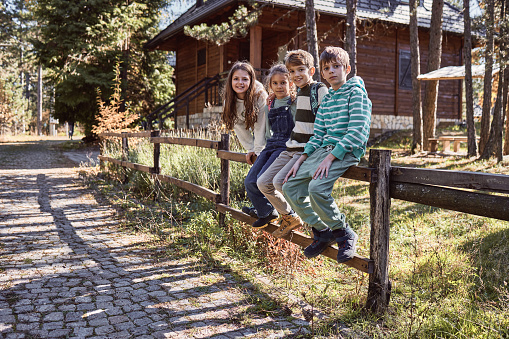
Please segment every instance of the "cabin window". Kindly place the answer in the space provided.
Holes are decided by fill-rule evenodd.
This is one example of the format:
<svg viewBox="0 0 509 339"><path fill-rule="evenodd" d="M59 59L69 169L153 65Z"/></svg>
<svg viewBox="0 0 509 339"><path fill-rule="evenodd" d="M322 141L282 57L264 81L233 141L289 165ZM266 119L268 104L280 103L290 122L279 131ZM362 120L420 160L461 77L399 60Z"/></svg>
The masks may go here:
<svg viewBox="0 0 509 339"><path fill-rule="evenodd" d="M408 90L412 89L411 66L411 55L409 51L400 50L399 55L399 88Z"/></svg>
<svg viewBox="0 0 509 339"><path fill-rule="evenodd" d="M169 65L173 67L176 67L176 52L170 52L169 54L168 52L167 58Z"/></svg>
<svg viewBox="0 0 509 339"><path fill-rule="evenodd" d="M199 50L198 49L197 56L197 66L200 66L206 64L206 49L204 48Z"/></svg>

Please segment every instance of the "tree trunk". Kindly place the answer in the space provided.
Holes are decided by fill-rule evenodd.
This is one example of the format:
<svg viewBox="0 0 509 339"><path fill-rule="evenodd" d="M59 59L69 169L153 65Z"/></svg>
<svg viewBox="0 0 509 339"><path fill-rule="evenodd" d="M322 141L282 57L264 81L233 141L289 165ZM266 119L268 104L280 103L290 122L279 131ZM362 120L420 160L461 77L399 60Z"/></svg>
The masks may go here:
<svg viewBox="0 0 509 339"><path fill-rule="evenodd" d="M348 79L356 75L356 22L356 16L357 0L346 0L347 10L347 16L346 39L346 50L350 57L350 61L351 71L348 76Z"/></svg>
<svg viewBox="0 0 509 339"><path fill-rule="evenodd" d="M42 86L43 88L42 73L42 65L38 65L38 76L37 97L37 135L40 136L42 135L42 111L43 91Z"/></svg>
<svg viewBox="0 0 509 339"><path fill-rule="evenodd" d="M471 29L470 8L469 1L463 1L464 9L464 53L465 75L465 84L466 106L466 118L468 142L467 143L467 153L469 157L476 156L477 154L477 146L473 110L473 92L472 69L472 46Z"/></svg>
<svg viewBox="0 0 509 339"><path fill-rule="evenodd" d="M486 33L487 45L486 43L485 62L485 67L483 105L481 124L481 128L479 148L479 153L484 154L484 148L488 140L489 135L491 107L492 78L494 50L494 1L487 1L487 8Z"/></svg>
<svg viewBox="0 0 509 339"><path fill-rule="evenodd" d="M119 110L119 112L125 112L126 110L127 91L128 87L128 80L129 58L129 49L127 41L126 43L126 47L122 52L122 58L123 58L120 69L121 96L121 100Z"/></svg>
<svg viewBox="0 0 509 339"><path fill-rule="evenodd" d="M508 95L509 77L509 68L505 68L505 74L504 79L505 77L504 85L505 83L504 94L505 103L503 109L503 110L505 114L505 140L503 150L503 154L505 155L509 155L509 99Z"/></svg>
<svg viewBox="0 0 509 339"><path fill-rule="evenodd" d="M320 76L319 67L319 62L317 34L316 22L314 6L314 0L306 0L305 4L306 16L306 24L307 36L308 52L313 56L314 60L314 65L317 71L314 77L315 80L319 80Z"/></svg>
<svg viewBox="0 0 509 339"><path fill-rule="evenodd" d="M427 67L427 72L431 72L440 68L442 48L442 18L444 2L443 0L433 0L431 21L430 28L430 38ZM423 109L423 142L424 150L429 150L429 144L428 139L435 136L436 126L436 117L437 105L438 87L439 83L436 79L435 81L427 81Z"/></svg>
<svg viewBox="0 0 509 339"><path fill-rule="evenodd" d="M503 98L502 115L506 125L505 130L505 140L502 155L509 155L509 95L508 91L509 85L509 67L506 67L504 73L504 81ZM500 63L507 65L509 57L509 28L506 24L501 26L501 36L502 37L501 47L500 47L503 52L504 60ZM507 24L508 20L509 22L509 0L505 0L503 9L501 13L501 16Z"/></svg>
<svg viewBox="0 0 509 339"><path fill-rule="evenodd" d="M412 86L412 100L413 122L413 132L412 153L416 153L416 151L421 151L423 148L422 133L422 119L421 96L421 82L416 78L420 73L420 57L419 48L418 25L417 14L418 0L409 0L410 20L410 36L411 58Z"/></svg>
<svg viewBox="0 0 509 339"><path fill-rule="evenodd" d="M501 73L499 73L499 81L496 100L494 108L494 112L489 136L484 146L483 150L481 154L480 159L488 159L492 156L497 157L498 161L502 161L502 132L503 128L502 109L502 96L504 84L503 83L504 79ZM502 68L501 68L500 72L504 72Z"/></svg>

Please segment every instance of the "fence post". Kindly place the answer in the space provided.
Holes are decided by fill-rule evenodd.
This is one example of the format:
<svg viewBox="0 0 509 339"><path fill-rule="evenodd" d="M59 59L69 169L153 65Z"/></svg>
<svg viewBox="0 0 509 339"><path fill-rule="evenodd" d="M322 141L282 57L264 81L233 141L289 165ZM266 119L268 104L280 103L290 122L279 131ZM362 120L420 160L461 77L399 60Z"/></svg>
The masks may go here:
<svg viewBox="0 0 509 339"><path fill-rule="evenodd" d="M128 161L128 154L129 150L128 143L127 132L121 132L122 136L122 151L121 155L122 161ZM122 166L122 170L123 176L122 181L125 185L128 181L127 168L123 167Z"/></svg>
<svg viewBox="0 0 509 339"><path fill-rule="evenodd" d="M373 312L377 313L381 313L385 311L389 303L391 288L391 283L388 277L389 247L389 238L390 206L391 202L389 188L390 188L389 181L391 157L391 150L379 150L371 149L369 156L369 166L375 169L376 181L370 184L370 215L371 223L370 246L370 257L374 263L374 268L373 272L369 277L369 283L366 307Z"/></svg>
<svg viewBox="0 0 509 339"><path fill-rule="evenodd" d="M230 165L229 160L225 159L221 159L220 190L220 202L225 205L229 205L230 178ZM227 134L221 134L221 142L219 148L220 150L229 151L230 149L230 137L229 133ZM219 225L224 228L225 224L225 214L220 213L219 218Z"/></svg>
<svg viewBox="0 0 509 339"><path fill-rule="evenodd" d="M187 99L186 120L186 127L189 131L190 127L190 109L189 104L190 106L189 96Z"/></svg>
<svg viewBox="0 0 509 339"><path fill-rule="evenodd" d="M100 156L104 155L104 150L106 143L107 138L103 137L100 134L99 137L99 154ZM103 171L105 166L104 165L104 161L99 158L99 167L100 171Z"/></svg>
<svg viewBox="0 0 509 339"><path fill-rule="evenodd" d="M153 174L160 174L160 143L153 143L154 147L153 154L153 167L149 170ZM156 200L159 198L161 189L161 185L159 180L158 178L153 176L154 182L155 193L153 198ZM160 130L153 130L152 132L151 130L150 138L157 137L161 136L160 135Z"/></svg>
<svg viewBox="0 0 509 339"><path fill-rule="evenodd" d="M153 166L152 173L156 174L160 174L160 143L154 143L153 159ZM156 131L151 131L151 133L150 137L159 137L160 135L160 131L158 130L154 130Z"/></svg>

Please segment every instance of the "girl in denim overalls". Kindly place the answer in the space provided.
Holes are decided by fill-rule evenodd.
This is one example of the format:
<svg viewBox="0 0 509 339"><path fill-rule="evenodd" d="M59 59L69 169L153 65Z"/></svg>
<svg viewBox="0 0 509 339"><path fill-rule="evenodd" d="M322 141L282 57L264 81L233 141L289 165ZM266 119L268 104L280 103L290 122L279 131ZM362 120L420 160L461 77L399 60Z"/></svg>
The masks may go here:
<svg viewBox="0 0 509 339"><path fill-rule="evenodd" d="M272 135L268 137L265 147L254 163L247 176L244 183L246 188L247 194L253 204L258 219L253 223L253 227L258 229L266 227L268 223L278 218L278 213L260 190L258 189L257 182L258 177L269 167L282 151L286 150L286 143L294 127L295 103L295 92L293 84L290 82L289 73L284 64L276 64L271 68L267 77L267 87L269 91L274 93L275 98L266 109L267 115L267 131L272 131Z"/></svg>

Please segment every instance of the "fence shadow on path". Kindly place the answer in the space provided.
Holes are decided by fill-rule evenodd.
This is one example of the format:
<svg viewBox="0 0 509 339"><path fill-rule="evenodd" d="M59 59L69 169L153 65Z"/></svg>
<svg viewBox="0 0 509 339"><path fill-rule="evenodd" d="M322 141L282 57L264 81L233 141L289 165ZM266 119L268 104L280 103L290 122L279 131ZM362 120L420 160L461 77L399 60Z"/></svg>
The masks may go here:
<svg viewBox="0 0 509 339"><path fill-rule="evenodd" d="M147 239L136 235L119 233L111 207L98 205L92 193L81 186L69 175L49 173L43 174L1 176L0 205L3 209L0 228L0 338L14 338L28 336L46 338L75 337L122 338L134 337L141 338L187 338L268 337L282 337L296 333L305 333L308 323L304 320L287 318L286 314L277 311L272 315L247 312L257 298L271 299L252 286L240 285L231 274L210 268L204 263L192 258L160 258L154 261L150 251L141 247Z"/></svg>

